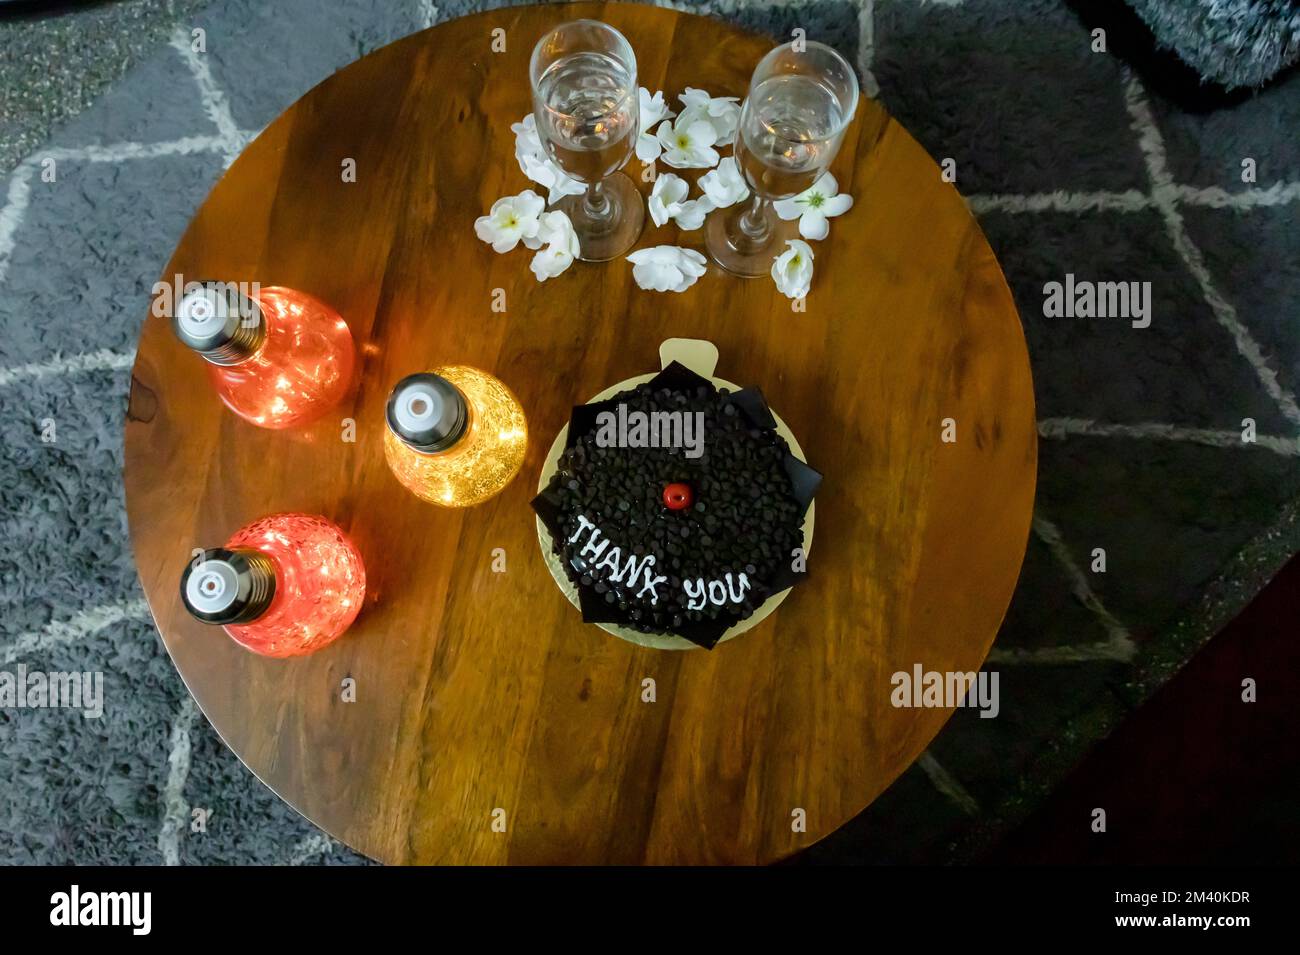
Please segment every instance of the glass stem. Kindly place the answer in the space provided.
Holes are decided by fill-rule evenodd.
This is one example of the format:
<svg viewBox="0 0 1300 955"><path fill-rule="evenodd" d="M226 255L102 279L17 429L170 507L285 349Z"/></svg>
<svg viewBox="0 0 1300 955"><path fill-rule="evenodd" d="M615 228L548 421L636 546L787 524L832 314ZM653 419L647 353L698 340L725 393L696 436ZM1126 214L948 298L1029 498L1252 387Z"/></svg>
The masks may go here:
<svg viewBox="0 0 1300 955"><path fill-rule="evenodd" d="M612 210L610 201L603 188L603 180L590 183L584 197L584 211L589 219L593 221L603 221L609 218Z"/></svg>
<svg viewBox="0 0 1300 955"><path fill-rule="evenodd" d="M749 206L738 219L738 226L746 243L754 247L760 247L768 240L770 231L769 221L765 211L767 200L757 193L751 193L751 198Z"/></svg>

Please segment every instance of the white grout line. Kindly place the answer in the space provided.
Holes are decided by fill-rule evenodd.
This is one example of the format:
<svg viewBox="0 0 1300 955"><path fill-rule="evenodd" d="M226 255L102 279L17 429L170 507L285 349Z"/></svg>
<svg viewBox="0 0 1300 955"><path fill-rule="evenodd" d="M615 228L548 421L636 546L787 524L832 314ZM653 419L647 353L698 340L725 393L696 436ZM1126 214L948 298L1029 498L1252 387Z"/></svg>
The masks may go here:
<svg viewBox="0 0 1300 955"><path fill-rule="evenodd" d="M1005 194L978 194L967 197L966 201L972 212L978 215L987 212L1025 213L1056 212L1079 213L1102 211L1134 212L1153 207L1154 199L1134 189L1120 193L1108 192L1074 192L1060 191L1027 195Z"/></svg>
<svg viewBox="0 0 1300 955"><path fill-rule="evenodd" d="M190 155L211 152L223 153L227 151L228 139L223 136L204 135L187 137L174 141L151 143L124 142L106 145L91 145L42 151L32 162L47 156L61 160L97 162L117 162L180 155ZM247 136L241 132L240 137Z"/></svg>
<svg viewBox="0 0 1300 955"><path fill-rule="evenodd" d="M190 808L184 797L184 789L191 767L191 732L195 723L198 711L193 699L187 693L178 710L172 726L168 758L169 770L162 796L162 814L158 838L158 845L164 865L175 866L180 865L179 854L180 834L187 824L190 814Z"/></svg>
<svg viewBox="0 0 1300 955"><path fill-rule="evenodd" d="M225 155L228 165L233 162L245 144L244 135L235 121L225 94L215 83L205 58L200 56L193 50L189 33L182 27L178 26L172 35L171 44L184 59L197 84L205 112L217 128L218 132L226 141Z"/></svg>
<svg viewBox="0 0 1300 955"><path fill-rule="evenodd" d="M951 800L966 814L972 816L978 815L979 811L978 803L962 785L937 761L930 751L926 750L918 758L917 763L929 778L937 790Z"/></svg>
<svg viewBox="0 0 1300 955"><path fill-rule="evenodd" d="M65 620L52 622L40 630L20 634L17 638L0 649L0 666L17 659L32 656L62 644L67 644L100 631L107 627L124 620L145 619L149 618L149 609L143 598L102 605L80 612Z"/></svg>
<svg viewBox="0 0 1300 955"><path fill-rule="evenodd" d="M994 648L988 655L986 662L1008 665L1019 664L1039 664L1043 665L1064 664L1104 660L1127 662L1131 660L1135 651L1131 641L1123 641L1113 638L1105 642L1093 644L1059 646L1029 649L1017 648Z"/></svg>
<svg viewBox="0 0 1300 955"><path fill-rule="evenodd" d="M1191 240L1177 206L1179 191L1168 168L1164 144L1139 81L1126 69L1125 101L1152 184L1152 197L1165 222L1170 239L1200 287L1203 296L1220 324L1231 334L1238 351L1253 367L1262 385L1289 420L1300 426L1300 408L1295 399L1280 383L1276 372L1270 368L1259 346L1238 318L1235 308L1222 297L1215 286L1199 249Z"/></svg>
<svg viewBox="0 0 1300 955"><path fill-rule="evenodd" d="M30 201L31 189L31 177L34 173L34 167L25 162L17 167L11 175L5 206L0 212L0 284L4 281L12 253L16 245L16 235Z"/></svg>
<svg viewBox="0 0 1300 955"><path fill-rule="evenodd" d="M423 22L424 27L429 28L435 25L439 14L438 8L433 4L432 0L419 0L419 7Z"/></svg>
<svg viewBox="0 0 1300 955"><path fill-rule="evenodd" d="M1100 423L1086 419L1063 417L1043 419L1038 422L1038 430L1041 437L1059 439L1073 436L1118 437L1186 442L1221 448L1250 448L1252 443L1243 441L1240 431L1187 428L1163 423L1116 424ZM1253 444L1280 455L1295 457L1300 456L1300 438L1282 438L1258 434Z"/></svg>
<svg viewBox="0 0 1300 955"><path fill-rule="evenodd" d="M1238 210L1277 206L1300 200L1300 181L1292 182L1277 182L1266 188L1254 188L1230 193L1220 187L1196 187L1185 185L1173 185L1173 197L1181 203L1216 208L1227 208Z"/></svg>
<svg viewBox="0 0 1300 955"><path fill-rule="evenodd" d="M693 6L685 0L649 0L653 5L661 8L674 10L679 12L694 13L698 12L697 8ZM757 0L738 0L739 5L744 6ZM781 0L775 4L777 7L788 0Z"/></svg>
<svg viewBox="0 0 1300 955"><path fill-rule="evenodd" d="M1079 213L1102 211L1135 212L1160 207L1156 197L1134 190L1122 192L1083 192L1075 193L1064 191L1023 195L1013 194L975 194L965 199L974 214L989 212L1023 213L1056 212ZM1171 198L1182 204L1244 211L1261 207L1273 207L1300 200L1300 182L1278 182L1265 189L1255 189L1230 193L1219 187L1172 186Z"/></svg>
<svg viewBox="0 0 1300 955"><path fill-rule="evenodd" d="M5 387L24 379L41 379L59 375L101 370L123 370L131 368L134 362L134 353L108 349L102 349L97 351L35 363L0 369L0 387Z"/></svg>
<svg viewBox="0 0 1300 955"><path fill-rule="evenodd" d="M1128 647L1127 653L1131 656L1133 649L1130 636L1125 628L1104 606L1094 593L1086 577L1074 560L1057 527L1041 515L1035 514L1033 521L1033 530L1046 545L1065 571L1075 595L1100 621L1117 647Z"/></svg>
<svg viewBox="0 0 1300 955"><path fill-rule="evenodd" d="M227 138L219 136L193 136L174 141L148 144L129 142L106 145L90 145L79 147L56 147L39 150L22 161L12 172L5 206L0 212L0 284L5 280L11 255L16 245L16 233L24 218L31 200L31 180L41 162L47 158L62 161L114 162L210 152L228 153L229 145ZM240 132L241 141L251 140L252 135Z"/></svg>
<svg viewBox="0 0 1300 955"><path fill-rule="evenodd" d="M331 851L337 847L337 841L322 833L316 833L305 838L294 848L285 864L289 866L299 866L307 864L316 857Z"/></svg>
<svg viewBox="0 0 1300 955"><path fill-rule="evenodd" d="M859 26L858 49L858 65L862 80L862 94L875 100L880 94L880 88L872 70L874 59L874 37L875 23L874 8L875 0L861 0L858 15Z"/></svg>
<svg viewBox="0 0 1300 955"><path fill-rule="evenodd" d="M1095 615L1110 636L1108 642L1101 644L1030 649L995 649L989 653L988 661L998 663L1050 662L1054 663L1091 659L1130 660L1135 652L1135 647L1126 629L1105 607L1093 591L1086 577L1075 561L1056 526L1036 513L1033 522L1034 533L1045 543L1064 571L1076 598Z"/></svg>

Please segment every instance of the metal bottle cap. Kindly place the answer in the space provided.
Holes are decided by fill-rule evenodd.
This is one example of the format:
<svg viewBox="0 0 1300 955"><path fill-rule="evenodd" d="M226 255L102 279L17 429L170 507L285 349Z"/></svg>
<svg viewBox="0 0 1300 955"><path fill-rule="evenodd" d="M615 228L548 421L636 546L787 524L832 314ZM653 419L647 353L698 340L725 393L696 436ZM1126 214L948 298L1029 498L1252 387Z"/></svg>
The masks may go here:
<svg viewBox="0 0 1300 955"><path fill-rule="evenodd" d="M245 360L257 351L266 337L266 324L260 307L256 301L241 294L234 283L207 281L187 290L177 304L173 324L177 337L211 363L222 365L233 365Z"/></svg>
<svg viewBox="0 0 1300 955"><path fill-rule="evenodd" d="M397 437L414 450L429 453L439 452L456 443L464 433L468 422L468 407L463 394L446 379L431 373L419 373L404 378L395 386L388 399L386 415L388 426Z"/></svg>
<svg viewBox="0 0 1300 955"><path fill-rule="evenodd" d="M207 549L187 565L179 583L183 603L190 614L200 621L213 624L237 624L250 622L265 613L274 596L276 580L274 563L267 555L253 548Z"/></svg>

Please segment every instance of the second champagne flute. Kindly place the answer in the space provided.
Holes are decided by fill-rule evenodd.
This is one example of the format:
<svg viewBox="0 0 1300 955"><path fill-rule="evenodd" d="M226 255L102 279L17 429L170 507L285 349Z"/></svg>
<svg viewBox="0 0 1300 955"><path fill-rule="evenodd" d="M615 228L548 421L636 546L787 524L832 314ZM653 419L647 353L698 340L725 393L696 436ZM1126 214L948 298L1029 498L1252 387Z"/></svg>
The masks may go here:
<svg viewBox="0 0 1300 955"><path fill-rule="evenodd" d="M742 111L734 149L737 162L751 191L750 199L711 213L706 223L706 245L715 262L734 274L751 277L768 273L787 236L772 207L772 201L793 197L812 186L833 160L856 111L858 88L856 73L840 54L825 44L810 41L782 45L769 52L756 67Z"/></svg>
<svg viewBox="0 0 1300 955"><path fill-rule="evenodd" d="M569 176L589 186L584 194L566 197L554 206L569 215L580 243L580 258L587 261L605 261L623 254L637 241L644 223L644 202L634 183L619 171L633 153L639 126L639 103L635 57L627 40L616 29L595 20L578 20L560 25L540 39L531 56L530 75L538 134L550 157Z"/></svg>

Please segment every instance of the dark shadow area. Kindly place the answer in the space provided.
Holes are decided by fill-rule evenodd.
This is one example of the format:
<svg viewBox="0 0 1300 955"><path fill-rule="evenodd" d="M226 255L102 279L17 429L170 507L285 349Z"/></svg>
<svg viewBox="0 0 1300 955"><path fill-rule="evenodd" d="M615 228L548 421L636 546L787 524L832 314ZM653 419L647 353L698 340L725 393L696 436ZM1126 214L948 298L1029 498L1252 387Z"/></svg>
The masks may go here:
<svg viewBox="0 0 1300 955"><path fill-rule="evenodd" d="M1100 743L1036 813L979 861L1022 864L1293 864L1300 860L1300 816L1295 811L1295 794L1300 783L1300 746L1296 720L1300 712L1300 642L1295 639L1300 612L1300 555L1293 557L1256 598L1108 739ZM1093 813L1098 807L1106 811L1106 832L1092 832ZM1256 703L1243 701L1243 680L1255 680Z"/></svg>
<svg viewBox="0 0 1300 955"><path fill-rule="evenodd" d="M1251 88L1227 89L1219 83L1203 80L1197 71L1182 60L1173 49L1160 47L1154 34L1138 14L1123 0L1064 0L1089 31L1100 27L1105 30L1108 50L1129 65L1140 77L1146 87L1188 112L1204 113L1234 106L1254 96L1259 91ZM1283 81L1295 70L1294 66L1283 70L1261 89L1266 89Z"/></svg>
<svg viewBox="0 0 1300 955"><path fill-rule="evenodd" d="M40 19L70 13L80 12L112 4L116 0L0 0L0 21L11 19Z"/></svg>

